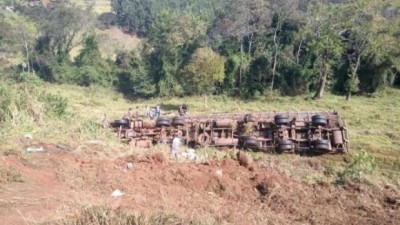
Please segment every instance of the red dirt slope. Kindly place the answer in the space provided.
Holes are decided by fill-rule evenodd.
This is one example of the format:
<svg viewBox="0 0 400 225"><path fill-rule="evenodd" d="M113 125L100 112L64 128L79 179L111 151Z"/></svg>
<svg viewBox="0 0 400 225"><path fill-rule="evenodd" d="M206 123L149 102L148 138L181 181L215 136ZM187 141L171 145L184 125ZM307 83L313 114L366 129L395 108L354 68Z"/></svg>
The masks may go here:
<svg viewBox="0 0 400 225"><path fill-rule="evenodd" d="M105 205L109 207L152 214L159 212L173 213L186 221L196 218L212 218L221 224L377 224L397 224L400 220L400 206L396 199L400 196L398 190L390 186L381 189L360 184L335 187L331 184L311 185L297 182L275 171L260 167L255 164L252 170L239 165L238 161L228 158L223 160L200 164L188 162L176 163L166 160L160 152L144 157L131 156L117 159L100 159L95 155L90 156L81 152L33 153L23 158L16 156L3 156L0 163L9 170L18 171L24 178L26 182L0 182L0 220L2 224L28 224L45 222L55 224L59 219L74 215L81 207L89 205ZM110 196L114 189L119 189L125 193L123 197L115 198ZM126 168L128 161L133 163L133 169Z"/></svg>

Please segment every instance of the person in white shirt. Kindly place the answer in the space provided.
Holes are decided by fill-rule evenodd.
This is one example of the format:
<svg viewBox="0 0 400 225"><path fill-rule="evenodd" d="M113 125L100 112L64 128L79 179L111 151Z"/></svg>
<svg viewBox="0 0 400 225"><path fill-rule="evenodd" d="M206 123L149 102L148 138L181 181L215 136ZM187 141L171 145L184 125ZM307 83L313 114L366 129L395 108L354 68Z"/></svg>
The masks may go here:
<svg viewBox="0 0 400 225"><path fill-rule="evenodd" d="M146 105L145 108L145 114L147 119L151 119L150 113L150 109L149 105Z"/></svg>
<svg viewBox="0 0 400 225"><path fill-rule="evenodd" d="M106 113L105 112L101 118L101 122L104 129L105 128L108 126L108 121Z"/></svg>
<svg viewBox="0 0 400 225"><path fill-rule="evenodd" d="M161 111L160 104L157 104L156 107L156 117L160 117L161 113Z"/></svg>
<svg viewBox="0 0 400 225"><path fill-rule="evenodd" d="M175 159L178 159L178 151L181 143L180 139L177 134L174 134L173 137L171 149L171 157L175 157Z"/></svg>

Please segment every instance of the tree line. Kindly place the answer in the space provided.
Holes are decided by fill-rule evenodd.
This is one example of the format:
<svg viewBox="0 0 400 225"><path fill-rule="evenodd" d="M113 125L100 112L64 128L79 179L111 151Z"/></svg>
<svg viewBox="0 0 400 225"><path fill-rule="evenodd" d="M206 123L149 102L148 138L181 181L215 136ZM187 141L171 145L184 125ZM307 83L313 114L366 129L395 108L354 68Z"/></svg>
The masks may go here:
<svg viewBox="0 0 400 225"><path fill-rule="evenodd" d="M69 1L55 1L48 5L39 4L31 5L15 0L13 11L2 9L0 15L0 59L5 70L22 80L26 77L37 76L46 81L57 83L71 83L85 86L94 85L111 86L131 97L176 96L210 94L222 94L249 98L274 93L291 96L312 93L315 99L323 97L325 90L342 95L349 99L355 94L371 94L386 86L400 85L400 3L395 0L380 1L368 0L167 0L111 0L112 12L96 15L90 4L77 5ZM106 29L111 26L117 26L125 32L139 36L142 41L133 51L118 51L113 59L103 58L96 29ZM71 60L71 51L81 45L78 55ZM20 66L5 67L4 65L13 65L10 59L20 62ZM11 3L3 2L3 6Z"/></svg>

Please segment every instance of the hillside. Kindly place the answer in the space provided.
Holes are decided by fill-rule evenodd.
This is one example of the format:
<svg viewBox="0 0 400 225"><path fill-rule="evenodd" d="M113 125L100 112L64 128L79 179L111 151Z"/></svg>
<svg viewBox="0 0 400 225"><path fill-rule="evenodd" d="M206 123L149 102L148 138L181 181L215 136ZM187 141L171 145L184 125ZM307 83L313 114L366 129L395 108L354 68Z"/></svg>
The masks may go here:
<svg viewBox="0 0 400 225"><path fill-rule="evenodd" d="M4 137L1 146L0 186L2 190L0 206L0 219L10 224L99 224L101 220L109 220L111 224L123 224L135 217L139 224L190 224L312 224L316 223L343 224L395 224L399 219L400 190L399 133L400 103L399 99L400 91L396 89L387 89L372 97L355 97L349 102L339 96L329 95L324 100L312 101L308 96L290 97L271 96L249 101L219 96L210 97L206 109L201 97L193 97L128 101L114 91L97 87L85 88L67 85L45 85L40 88L52 94L57 94L68 100L67 117L56 119L46 118L40 125L29 125L22 129L15 128ZM176 114L177 106L183 102L189 105L190 114L209 112L253 112L283 110L338 110L347 120L351 141L351 151L349 155L327 155L315 157L303 157L296 155L274 155L262 153L250 153L256 162L254 171L249 171L237 163L234 150L197 149L197 154L207 160L202 162L176 161L168 159L168 146L156 146L150 149L133 148L119 142L110 131L99 129L96 125L104 112L111 118L119 118L130 107L143 108L145 104L153 105L159 102L165 114ZM42 146L46 152L28 153L24 150L30 146ZM122 190L126 195L117 198L109 197L116 188ZM32 135L32 141L20 138L28 133ZM133 169L127 169L127 163L133 163ZM223 176L215 175L220 169Z"/></svg>
<svg viewBox="0 0 400 225"><path fill-rule="evenodd" d="M398 0L307 1L301 0L71 0L0 0L0 224L81 225L209 225L351 224L398 225L400 220L400 7ZM137 140L129 140L132 145L123 142L108 124L118 119L121 124L129 125L129 121L121 119L131 108L144 116L145 106L161 105L161 116L176 116L182 103L188 105L188 115L220 113L242 113L284 111L336 111L346 120L350 146L349 154L302 155L285 153L275 154L235 147L209 147L218 140L239 142L238 146L245 146L248 139L253 139L253 146L273 148L278 151L301 149L300 142L313 151L341 148L335 123L335 119L318 116L323 122L306 122L307 129L295 129L298 121L274 123L235 120L219 126L216 122L194 123L197 147L180 146L178 160L170 156L170 145L155 143L148 148L135 147L140 141L141 131L162 141L176 131L155 127L126 131ZM188 122L174 125L178 132L189 133Z"/></svg>

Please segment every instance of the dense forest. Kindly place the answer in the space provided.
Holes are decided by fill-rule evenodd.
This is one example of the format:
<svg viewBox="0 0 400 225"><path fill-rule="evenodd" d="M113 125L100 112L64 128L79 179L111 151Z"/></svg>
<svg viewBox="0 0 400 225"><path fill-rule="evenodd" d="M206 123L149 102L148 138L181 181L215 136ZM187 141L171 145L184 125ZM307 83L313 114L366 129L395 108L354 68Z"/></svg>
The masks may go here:
<svg viewBox="0 0 400 225"><path fill-rule="evenodd" d="M248 98L271 94L290 95L312 94L316 99L323 97L325 90L349 98L354 94L369 95L387 86L400 85L400 2L395 0L378 1L374 0L161 0L110 0L112 11L99 14L93 11L93 0L78 4L74 1L44 1L0 0L0 69L4 77L20 82L36 82L40 80L53 83L67 83L85 86L98 85L114 88L131 97L181 96L186 95L220 94ZM140 37L140 44L132 51L115 51L115 57L104 57L96 31L116 27L127 33ZM71 58L71 51L79 45L79 53Z"/></svg>

